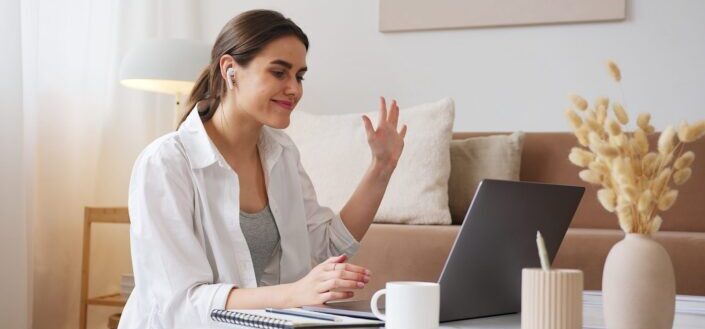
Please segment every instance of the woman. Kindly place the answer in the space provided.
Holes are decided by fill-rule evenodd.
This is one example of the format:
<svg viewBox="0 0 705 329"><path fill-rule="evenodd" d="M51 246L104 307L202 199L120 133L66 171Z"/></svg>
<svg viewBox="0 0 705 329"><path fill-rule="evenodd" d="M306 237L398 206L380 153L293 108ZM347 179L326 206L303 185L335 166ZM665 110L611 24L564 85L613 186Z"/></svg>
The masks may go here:
<svg viewBox="0 0 705 329"><path fill-rule="evenodd" d="M344 261L354 254L373 219L403 149L406 126L397 129L399 110L394 101L388 109L381 97L379 124L375 129L367 116L362 117L373 160L350 199L338 214L318 204L313 186L301 164L298 151L289 137L280 130L289 126L291 113L303 95L302 81L306 71L307 37L297 25L277 12L257 10L243 13L229 21L221 31L212 49L211 62L198 79L189 99L190 113L185 114L179 129L154 141L138 157L131 178L128 203L131 220L131 249L136 285L122 315L119 328L172 328L207 323L212 309L231 308L293 307L352 297L354 290L363 288L370 279L371 271Z"/></svg>

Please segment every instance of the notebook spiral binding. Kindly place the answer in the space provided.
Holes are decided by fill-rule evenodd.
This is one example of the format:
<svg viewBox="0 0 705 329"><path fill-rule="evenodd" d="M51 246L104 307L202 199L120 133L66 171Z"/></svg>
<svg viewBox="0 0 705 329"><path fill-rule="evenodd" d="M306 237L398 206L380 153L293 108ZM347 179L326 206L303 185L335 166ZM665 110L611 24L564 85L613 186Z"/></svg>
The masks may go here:
<svg viewBox="0 0 705 329"><path fill-rule="evenodd" d="M255 315L225 310L216 309L211 311L211 318L216 321L264 329L282 329L293 328L293 322L276 318Z"/></svg>

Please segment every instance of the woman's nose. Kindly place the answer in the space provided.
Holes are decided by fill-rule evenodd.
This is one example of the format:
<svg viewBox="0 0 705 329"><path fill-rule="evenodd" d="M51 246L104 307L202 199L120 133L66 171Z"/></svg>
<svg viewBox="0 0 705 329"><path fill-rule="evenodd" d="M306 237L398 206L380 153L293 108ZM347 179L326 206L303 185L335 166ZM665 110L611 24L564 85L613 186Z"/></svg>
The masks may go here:
<svg viewBox="0 0 705 329"><path fill-rule="evenodd" d="M292 96L298 97L301 93L302 87L297 78L295 76L294 78L289 80L286 86L285 93L286 94Z"/></svg>

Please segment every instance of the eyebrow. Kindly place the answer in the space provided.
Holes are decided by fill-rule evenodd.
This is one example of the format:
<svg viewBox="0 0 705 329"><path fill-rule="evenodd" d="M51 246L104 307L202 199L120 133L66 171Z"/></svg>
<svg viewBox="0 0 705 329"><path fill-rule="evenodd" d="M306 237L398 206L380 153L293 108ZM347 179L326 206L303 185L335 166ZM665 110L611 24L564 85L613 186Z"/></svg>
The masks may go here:
<svg viewBox="0 0 705 329"><path fill-rule="evenodd" d="M294 66L290 63L286 61L279 59L278 59L271 62L269 63L271 64L275 64L283 66L287 68L288 69L292 69L293 67ZM300 69L299 72L305 72L307 71L307 67L304 67Z"/></svg>

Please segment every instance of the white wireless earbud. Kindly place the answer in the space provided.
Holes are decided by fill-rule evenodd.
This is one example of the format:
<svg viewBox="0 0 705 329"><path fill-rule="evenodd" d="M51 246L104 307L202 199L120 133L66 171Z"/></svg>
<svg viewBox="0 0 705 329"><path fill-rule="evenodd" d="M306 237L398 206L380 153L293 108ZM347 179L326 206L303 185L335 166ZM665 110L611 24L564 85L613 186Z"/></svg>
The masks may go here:
<svg viewBox="0 0 705 329"><path fill-rule="evenodd" d="M234 68L230 67L229 67L226 72L227 77L226 82L228 89L233 89L233 81L235 73L235 72Z"/></svg>

